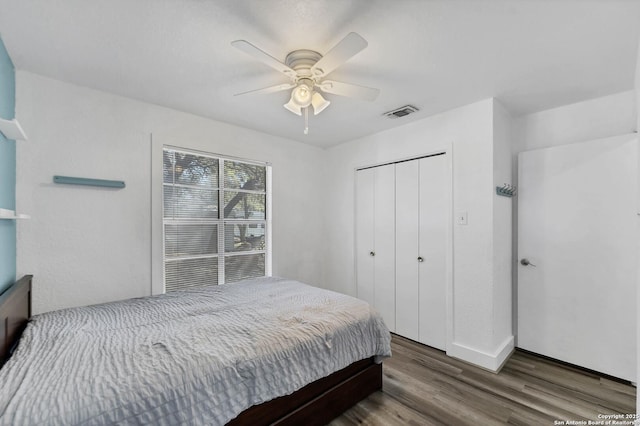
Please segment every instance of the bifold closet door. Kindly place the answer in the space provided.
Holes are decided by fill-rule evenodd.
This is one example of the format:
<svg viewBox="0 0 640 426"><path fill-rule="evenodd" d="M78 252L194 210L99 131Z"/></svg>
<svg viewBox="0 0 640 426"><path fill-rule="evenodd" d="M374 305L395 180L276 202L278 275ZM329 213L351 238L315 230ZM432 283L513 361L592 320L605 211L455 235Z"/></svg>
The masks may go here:
<svg viewBox="0 0 640 426"><path fill-rule="evenodd" d="M446 295L447 267L447 235L449 211L448 201L449 188L447 160L446 154L420 159L419 200L419 256L424 260L419 263L419 297L420 305L419 328L419 341L426 344L442 350L446 350Z"/></svg>
<svg viewBox="0 0 640 426"><path fill-rule="evenodd" d="M355 251L356 271L357 297L365 301L374 307L374 256L369 255L374 249L374 227L375 229L374 210L375 205L374 198L374 193L375 189L374 182L374 169L364 169L356 172L356 202L355 225L356 247Z"/></svg>
<svg viewBox="0 0 640 426"><path fill-rule="evenodd" d="M386 324L391 331L395 331L395 186L395 164L359 170L356 174L356 271L358 297L372 304L377 311L381 314Z"/></svg>
<svg viewBox="0 0 640 426"><path fill-rule="evenodd" d="M418 341L419 337L419 314L420 310L419 291L419 263L417 259L419 255L419 160L415 160L396 164L396 246L397 250L396 257L396 332L400 335Z"/></svg>
<svg viewBox="0 0 640 426"><path fill-rule="evenodd" d="M396 332L401 335L443 350L446 344L446 241L447 219L449 211L447 203L447 169L446 156L443 154L396 164Z"/></svg>

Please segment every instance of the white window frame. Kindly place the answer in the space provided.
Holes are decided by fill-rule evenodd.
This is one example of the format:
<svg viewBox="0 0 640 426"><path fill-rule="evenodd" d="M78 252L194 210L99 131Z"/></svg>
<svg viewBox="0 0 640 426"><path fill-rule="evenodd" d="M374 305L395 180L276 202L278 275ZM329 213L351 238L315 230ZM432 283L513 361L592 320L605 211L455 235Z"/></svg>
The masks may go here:
<svg viewBox="0 0 640 426"><path fill-rule="evenodd" d="M272 166L270 162L219 154L181 146L155 143L152 137L151 192L151 211L152 215L151 228L151 294L165 294L165 265L164 258L165 254L164 239L163 190L163 153L165 149L220 159L219 176L219 197L221 205L223 204L224 172L223 164L225 160L257 165L266 167L266 175L265 232L265 249L258 251L248 251L224 253L218 253L219 284L224 283L224 262L227 257L233 256L254 254L259 252L265 254L265 276L272 276ZM218 239L223 239L221 243L224 247L224 223L243 222L242 218L237 221L224 218L223 210L220 208Z"/></svg>

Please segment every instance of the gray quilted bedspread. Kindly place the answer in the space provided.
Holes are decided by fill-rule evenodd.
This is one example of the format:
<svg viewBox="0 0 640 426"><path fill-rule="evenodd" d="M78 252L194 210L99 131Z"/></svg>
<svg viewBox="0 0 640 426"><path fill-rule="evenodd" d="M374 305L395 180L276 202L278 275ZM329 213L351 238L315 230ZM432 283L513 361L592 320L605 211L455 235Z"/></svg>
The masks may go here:
<svg viewBox="0 0 640 426"><path fill-rule="evenodd" d="M0 425L104 425L108 424L199 425L225 424L250 406L290 393L355 361L373 356L382 358L390 355L390 334L379 315L366 303L351 297L280 278L262 278L224 286L214 286L99 305L56 311L34 316L25 331L14 355L0 371Z"/></svg>

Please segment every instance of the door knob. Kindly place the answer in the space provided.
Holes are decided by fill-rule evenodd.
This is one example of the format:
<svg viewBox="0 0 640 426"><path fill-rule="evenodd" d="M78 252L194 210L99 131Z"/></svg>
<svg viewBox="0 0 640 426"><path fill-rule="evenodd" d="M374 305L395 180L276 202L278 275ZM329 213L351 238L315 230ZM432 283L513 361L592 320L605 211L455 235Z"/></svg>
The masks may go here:
<svg viewBox="0 0 640 426"><path fill-rule="evenodd" d="M372 250L369 254L371 255L369 256L375 256L375 252L373 251Z"/></svg>
<svg viewBox="0 0 640 426"><path fill-rule="evenodd" d="M528 259L524 258L520 260L520 264L524 266L529 266L536 267L536 265L532 264Z"/></svg>
<svg viewBox="0 0 640 426"><path fill-rule="evenodd" d="M424 261L423 257L419 257L417 258L418 262L423 262Z"/></svg>

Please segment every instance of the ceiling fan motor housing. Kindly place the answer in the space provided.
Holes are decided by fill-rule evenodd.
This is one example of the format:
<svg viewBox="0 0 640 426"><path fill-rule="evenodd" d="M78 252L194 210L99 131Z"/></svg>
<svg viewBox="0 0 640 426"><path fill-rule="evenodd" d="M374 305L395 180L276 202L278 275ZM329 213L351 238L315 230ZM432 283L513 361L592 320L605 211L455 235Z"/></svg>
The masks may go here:
<svg viewBox="0 0 640 426"><path fill-rule="evenodd" d="M322 55L316 51L304 49L301 49L290 52L285 59L285 64L296 71L298 80L305 78L312 78L311 67L314 65L322 58Z"/></svg>

